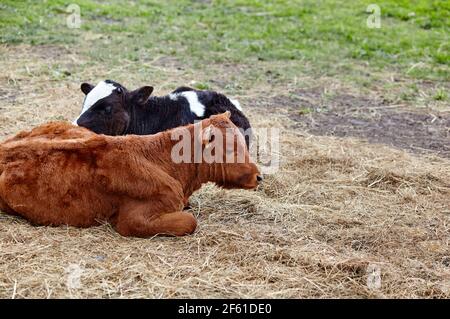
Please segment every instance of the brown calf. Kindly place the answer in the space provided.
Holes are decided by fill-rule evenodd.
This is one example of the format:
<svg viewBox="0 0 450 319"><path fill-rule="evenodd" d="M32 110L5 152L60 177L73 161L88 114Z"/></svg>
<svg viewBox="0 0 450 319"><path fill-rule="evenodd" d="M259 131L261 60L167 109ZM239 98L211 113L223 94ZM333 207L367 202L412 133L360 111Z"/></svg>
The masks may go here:
<svg viewBox="0 0 450 319"><path fill-rule="evenodd" d="M193 150L196 142L204 152L213 143L215 135L236 128L226 113L214 116L199 123L148 136L134 136L112 137L95 134L84 128L74 126L68 123L49 123L36 128L29 132L22 132L0 144L0 210L10 214L19 215L38 225L69 225L81 227L93 226L105 221L110 222L122 236L149 237L157 234L180 235L193 233L198 223L192 214L182 211L190 195L204 183L211 181L224 188L255 189L260 179L256 165L250 161L243 136L236 134L231 152L243 151L245 161L241 163L194 162L194 151L189 162L173 163L172 149L179 141L173 139L174 133L189 132ZM221 156L231 155L229 151L216 153ZM205 129L197 130L199 124Z"/></svg>

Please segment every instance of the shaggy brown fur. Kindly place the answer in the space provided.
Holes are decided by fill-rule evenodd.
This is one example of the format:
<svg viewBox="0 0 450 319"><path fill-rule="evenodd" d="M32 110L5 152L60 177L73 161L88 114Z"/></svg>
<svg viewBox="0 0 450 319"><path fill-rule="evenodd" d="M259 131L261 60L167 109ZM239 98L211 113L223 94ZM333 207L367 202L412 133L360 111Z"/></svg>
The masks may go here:
<svg viewBox="0 0 450 319"><path fill-rule="evenodd" d="M179 142L170 138L174 130L189 130L192 144L196 138L203 150L212 142L211 135L220 130L223 135L226 129L236 128L229 118L229 114L215 116L201 122L203 128L208 128L210 133L206 139L203 131L195 136L194 124L150 136L135 136L113 137L95 134L86 129L59 122L46 124L27 132L22 132L0 144L0 210L22 216L37 225L69 225L81 227L89 227L105 221L110 222L119 233L125 236L149 237L157 234L182 235L194 232L197 222L192 214L182 211L190 195L204 183L211 181L225 188L237 188L252 189L257 187L259 172L255 164L250 161L243 137L239 136L233 141L235 150L245 151L245 163L173 163L171 159L172 146Z"/></svg>

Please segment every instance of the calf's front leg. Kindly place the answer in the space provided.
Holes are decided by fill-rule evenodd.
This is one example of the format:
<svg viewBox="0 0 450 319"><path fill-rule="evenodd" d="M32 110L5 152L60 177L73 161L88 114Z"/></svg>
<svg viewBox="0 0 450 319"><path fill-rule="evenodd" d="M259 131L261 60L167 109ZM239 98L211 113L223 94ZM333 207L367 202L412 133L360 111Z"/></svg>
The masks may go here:
<svg viewBox="0 0 450 319"><path fill-rule="evenodd" d="M142 238L149 237L156 235L162 235L181 236L191 234L196 230L197 222L194 216L188 212L180 211L155 215L149 208L151 204L145 205L137 205L134 207L129 207L125 210L120 211L114 224L114 227L121 236L144 237Z"/></svg>
<svg viewBox="0 0 450 319"><path fill-rule="evenodd" d="M17 215L17 213L11 208L7 205L5 201L4 202L0 196L0 211L1 211L5 213L13 215Z"/></svg>

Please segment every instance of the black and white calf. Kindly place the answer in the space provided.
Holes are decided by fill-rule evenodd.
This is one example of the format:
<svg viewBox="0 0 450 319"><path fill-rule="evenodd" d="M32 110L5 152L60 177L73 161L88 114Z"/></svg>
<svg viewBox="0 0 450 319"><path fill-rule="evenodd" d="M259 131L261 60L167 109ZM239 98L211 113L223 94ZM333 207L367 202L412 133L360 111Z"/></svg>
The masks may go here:
<svg viewBox="0 0 450 319"><path fill-rule="evenodd" d="M143 135L154 134L165 130L184 125L227 111L231 113L231 121L244 132L247 146L249 146L251 131L251 127L238 102L228 98L224 95L213 91L196 90L188 87L180 87L168 95L160 97L150 96L153 91L153 87L145 86L130 92L119 83L109 80L101 82L95 86L87 83L81 85L82 92L86 95L80 116L73 123L85 127L99 134L114 135L121 135L132 134Z"/></svg>

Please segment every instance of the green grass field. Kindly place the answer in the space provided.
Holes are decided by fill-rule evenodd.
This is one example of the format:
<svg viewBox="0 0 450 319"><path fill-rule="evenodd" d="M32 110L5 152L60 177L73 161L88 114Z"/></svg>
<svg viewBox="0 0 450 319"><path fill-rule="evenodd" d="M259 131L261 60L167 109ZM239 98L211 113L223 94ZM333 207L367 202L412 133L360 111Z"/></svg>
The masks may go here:
<svg viewBox="0 0 450 319"><path fill-rule="evenodd" d="M74 48L83 47L83 32L108 35L106 39L95 41L86 49L93 63L101 61L114 65L125 59L133 61L143 60L157 54L172 56L198 69L207 68L209 63L236 63L251 66L257 61L276 61L275 71L281 72L286 79L291 79L301 72L336 77L350 83L370 87L388 72L408 79L429 80L444 82L449 80L450 48L450 2L422 0L410 1L376 1L381 8L381 28L369 29L365 23L369 15L365 10L372 1L344 1L340 0L320 1L255 1L140 1L134 4L124 4L120 1L97 2L88 0L70 1L55 0L43 1L27 1L3 0L0 5L0 43L64 44ZM82 24L80 30L66 27L66 8L71 3L80 4ZM435 99L447 98L443 88L436 94ZM254 70L253 76L258 75L258 70Z"/></svg>

